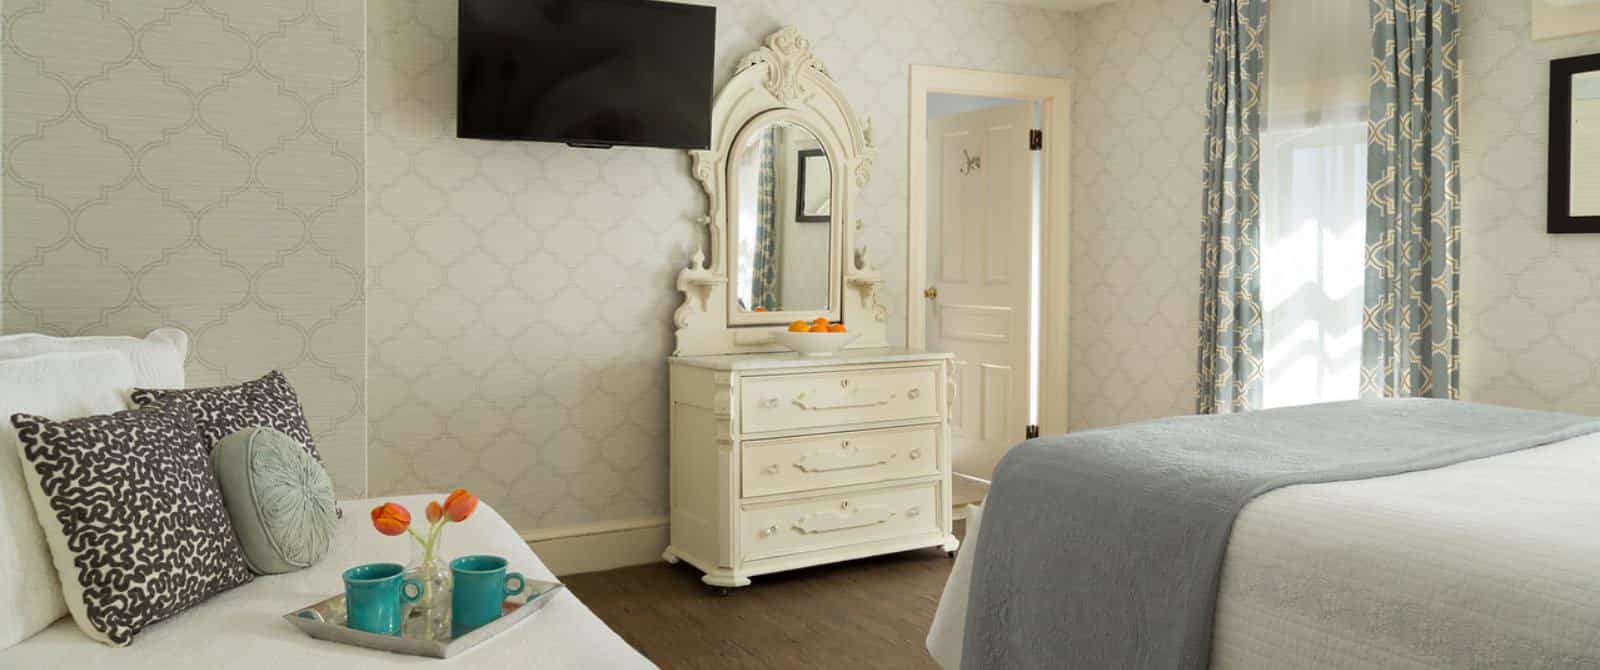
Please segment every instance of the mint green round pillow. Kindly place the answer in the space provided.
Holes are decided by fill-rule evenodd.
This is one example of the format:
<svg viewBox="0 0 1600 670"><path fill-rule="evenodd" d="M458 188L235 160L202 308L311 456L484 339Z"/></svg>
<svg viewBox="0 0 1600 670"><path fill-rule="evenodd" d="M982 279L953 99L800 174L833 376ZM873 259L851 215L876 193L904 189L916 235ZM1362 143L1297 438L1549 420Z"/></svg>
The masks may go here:
<svg viewBox="0 0 1600 670"><path fill-rule="evenodd" d="M337 522L336 503L331 479L321 464L291 437L270 427L245 428L223 438L213 447L212 460L222 496L248 566L257 574L278 574L302 569L319 561L329 551Z"/></svg>

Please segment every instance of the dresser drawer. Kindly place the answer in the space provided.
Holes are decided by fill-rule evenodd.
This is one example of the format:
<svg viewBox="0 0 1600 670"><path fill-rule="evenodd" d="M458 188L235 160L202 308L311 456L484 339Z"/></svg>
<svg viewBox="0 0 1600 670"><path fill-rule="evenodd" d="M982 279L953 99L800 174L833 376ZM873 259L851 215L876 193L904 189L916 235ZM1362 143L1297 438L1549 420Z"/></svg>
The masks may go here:
<svg viewBox="0 0 1600 670"><path fill-rule="evenodd" d="M742 444L742 496L751 497L932 475L939 472L939 423L914 427L850 432L811 437L750 441Z"/></svg>
<svg viewBox="0 0 1600 670"><path fill-rule="evenodd" d="M766 505L753 504L745 506L741 515L741 559L748 561L882 540L941 532L938 511L939 481L915 485Z"/></svg>
<svg viewBox="0 0 1600 670"><path fill-rule="evenodd" d="M743 434L799 429L823 429L877 422L937 419L940 415L938 404L937 367L927 366L747 378L741 386L740 407Z"/></svg>

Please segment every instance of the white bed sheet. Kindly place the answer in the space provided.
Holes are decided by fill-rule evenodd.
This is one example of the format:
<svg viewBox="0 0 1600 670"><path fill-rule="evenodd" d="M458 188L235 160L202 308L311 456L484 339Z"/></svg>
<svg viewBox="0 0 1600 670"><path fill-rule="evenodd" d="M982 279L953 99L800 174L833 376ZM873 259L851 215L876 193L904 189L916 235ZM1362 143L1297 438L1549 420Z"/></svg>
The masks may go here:
<svg viewBox="0 0 1600 670"><path fill-rule="evenodd" d="M1247 505L1236 521L1224 565L1218 602L1212 666L1222 670L1300 668L1600 668L1600 435L1591 435L1537 448L1422 472L1365 480L1289 487L1270 492ZM943 668L958 669L971 569L969 551L959 556L926 643ZM969 519L968 538L976 538L982 515Z"/></svg>
<svg viewBox="0 0 1600 670"><path fill-rule="evenodd" d="M180 615L144 630L128 648L113 648L90 640L66 617L35 636L0 653L0 668L63 668L149 670L172 670L225 668L286 670L317 669L358 670L404 666L544 669L655 668L571 594L563 590L549 605L506 633L448 661L374 651L311 639L280 617L284 614L342 590L341 572L351 565L377 561L408 562L410 538L382 536L372 529L367 511L381 500L346 501L337 540L329 555L313 568L284 575L260 577L248 585L223 593ZM445 542L451 555L486 553L507 557L511 568L531 579L555 581L553 575L502 518L487 504L481 504L471 519L448 530ZM420 515L427 501L441 496L390 497Z"/></svg>

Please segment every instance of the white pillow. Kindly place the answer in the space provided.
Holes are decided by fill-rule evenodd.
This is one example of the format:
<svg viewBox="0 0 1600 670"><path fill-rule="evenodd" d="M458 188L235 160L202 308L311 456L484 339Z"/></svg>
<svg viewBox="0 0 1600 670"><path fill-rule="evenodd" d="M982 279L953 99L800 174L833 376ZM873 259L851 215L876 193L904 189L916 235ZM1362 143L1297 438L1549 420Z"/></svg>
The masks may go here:
<svg viewBox="0 0 1600 670"><path fill-rule="evenodd" d="M18 439L9 419L13 414L26 413L62 420L112 413L129 408L128 395L136 380L128 357L114 350L46 354L0 361L0 457L0 651L26 639L68 613L57 574L23 474Z"/></svg>
<svg viewBox="0 0 1600 670"><path fill-rule="evenodd" d="M56 337L38 334L24 334L0 336L0 359L11 359L60 352L78 352L112 350L124 354L130 361L134 376L134 385L141 388L180 389L185 387L184 364L187 354L189 337L184 331L174 328L161 328L153 331L145 338L122 336ZM10 413L1 418L8 422Z"/></svg>

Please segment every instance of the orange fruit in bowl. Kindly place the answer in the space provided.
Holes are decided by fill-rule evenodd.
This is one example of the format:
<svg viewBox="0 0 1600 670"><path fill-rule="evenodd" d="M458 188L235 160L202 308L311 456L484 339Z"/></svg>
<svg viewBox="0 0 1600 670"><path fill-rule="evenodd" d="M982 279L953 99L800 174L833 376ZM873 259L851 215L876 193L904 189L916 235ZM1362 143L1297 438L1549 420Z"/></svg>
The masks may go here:
<svg viewBox="0 0 1600 670"><path fill-rule="evenodd" d="M843 333L847 332L845 327L843 323L838 323L828 326L828 332L835 333Z"/></svg>
<svg viewBox="0 0 1600 670"><path fill-rule="evenodd" d="M818 317L811 322L811 326L821 326L825 327L829 324L825 317Z"/></svg>
<svg viewBox="0 0 1600 670"><path fill-rule="evenodd" d="M816 333L825 333L829 332L827 325L813 325L809 328L809 332Z"/></svg>
<svg viewBox="0 0 1600 670"><path fill-rule="evenodd" d="M788 327L788 332L810 332L811 325L807 322L802 320L798 320L791 323Z"/></svg>

